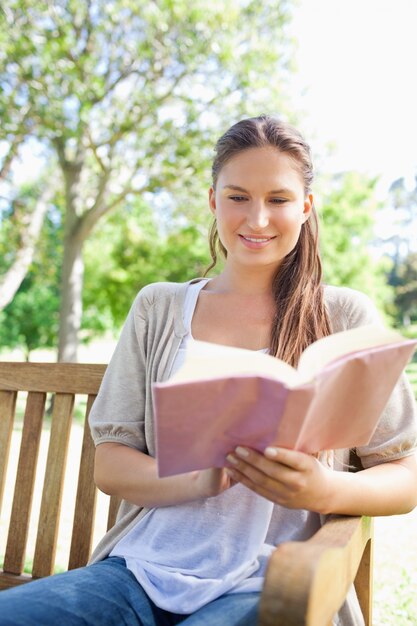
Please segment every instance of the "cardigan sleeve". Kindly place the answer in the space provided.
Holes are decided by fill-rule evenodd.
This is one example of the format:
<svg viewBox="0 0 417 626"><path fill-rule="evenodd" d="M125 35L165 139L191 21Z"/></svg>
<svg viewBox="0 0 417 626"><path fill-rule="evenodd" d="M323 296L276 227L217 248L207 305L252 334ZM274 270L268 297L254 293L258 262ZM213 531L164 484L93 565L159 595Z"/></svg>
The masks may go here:
<svg viewBox="0 0 417 626"><path fill-rule="evenodd" d="M146 312L149 305L146 288L137 295L129 312L113 355L107 368L98 394L92 407L89 417L89 424L95 445L107 442L118 442L146 452L146 447L144 427L146 394L146 343L147 325Z"/></svg>
<svg viewBox="0 0 417 626"><path fill-rule="evenodd" d="M380 418L376 429L369 443L365 446L356 447L355 451L361 462L363 467L367 468L385 462L396 460L415 453L417 446L417 418L416 403L413 392L405 373L403 373L398 381ZM351 289L343 288L329 288L329 304L328 309L335 331L360 326L371 323L382 323L379 315L372 301L364 294Z"/></svg>
<svg viewBox="0 0 417 626"><path fill-rule="evenodd" d="M411 387L404 373L393 391L387 404L381 416L376 429L369 443L365 446L356 447L356 453L360 459L363 467L367 468L384 462L393 461L415 453L417 446L417 422L415 401Z"/></svg>

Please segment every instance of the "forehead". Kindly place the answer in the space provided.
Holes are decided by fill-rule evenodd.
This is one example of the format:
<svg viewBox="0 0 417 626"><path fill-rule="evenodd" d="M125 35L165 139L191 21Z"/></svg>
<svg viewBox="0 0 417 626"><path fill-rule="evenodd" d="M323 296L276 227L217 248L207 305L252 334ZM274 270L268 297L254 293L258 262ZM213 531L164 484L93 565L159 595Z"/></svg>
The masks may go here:
<svg viewBox="0 0 417 626"><path fill-rule="evenodd" d="M261 148L251 148L240 152L227 161L219 172L218 181L219 185L232 184L239 184L244 187L277 189L281 187L305 187L298 162L290 155L272 147L263 147Z"/></svg>

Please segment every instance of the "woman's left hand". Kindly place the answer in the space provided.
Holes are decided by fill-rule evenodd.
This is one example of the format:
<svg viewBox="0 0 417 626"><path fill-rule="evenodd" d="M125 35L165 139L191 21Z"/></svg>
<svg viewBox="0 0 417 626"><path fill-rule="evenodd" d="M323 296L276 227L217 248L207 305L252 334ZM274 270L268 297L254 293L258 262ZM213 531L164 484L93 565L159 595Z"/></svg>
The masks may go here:
<svg viewBox="0 0 417 626"><path fill-rule="evenodd" d="M322 513L328 513L333 471L323 466L316 457L300 452L283 448L267 448L263 454L251 449L239 447L233 453L229 454L227 458L230 464L226 471L232 479L246 486L258 494L277 504L293 509L306 509Z"/></svg>

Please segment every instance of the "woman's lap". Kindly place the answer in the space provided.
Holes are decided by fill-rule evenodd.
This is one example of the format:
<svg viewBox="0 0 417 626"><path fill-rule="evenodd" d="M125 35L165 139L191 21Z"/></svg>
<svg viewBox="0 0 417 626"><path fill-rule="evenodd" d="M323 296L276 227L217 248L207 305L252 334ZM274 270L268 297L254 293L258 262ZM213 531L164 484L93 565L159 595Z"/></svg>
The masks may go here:
<svg viewBox="0 0 417 626"><path fill-rule="evenodd" d="M126 567L122 559L110 558L87 567L35 581L9 591L0 593L0 613L3 626L55 626L60 623L69 626L114 626L153 626L158 623L168 626L173 622L163 621L163 615L155 615L159 610L153 606L132 574Z"/></svg>
<svg viewBox="0 0 417 626"><path fill-rule="evenodd" d="M257 622L258 608L260 594L256 592L250 593L238 593L225 595L206 605L193 614L187 617L181 622L181 626L220 626L256 626Z"/></svg>
<svg viewBox="0 0 417 626"><path fill-rule="evenodd" d="M169 613L156 607L147 596L132 574L126 567L123 559L111 558L87 567L35 581L0 593L0 605L1 625L6 626L53 626L60 623L69 626L171 626L182 623L186 626L216 626L221 623L226 626L255 626L259 594L231 594L218 599L190 616Z"/></svg>

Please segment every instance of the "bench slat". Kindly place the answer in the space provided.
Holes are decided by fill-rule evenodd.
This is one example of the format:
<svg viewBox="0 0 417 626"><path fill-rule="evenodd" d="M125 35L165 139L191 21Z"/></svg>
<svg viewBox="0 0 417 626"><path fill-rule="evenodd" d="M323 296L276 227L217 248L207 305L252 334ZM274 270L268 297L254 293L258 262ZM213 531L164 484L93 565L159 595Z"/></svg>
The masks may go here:
<svg viewBox="0 0 417 626"><path fill-rule="evenodd" d="M68 363L26 363L0 362L0 389L14 391L22 390L44 392L53 392L79 394L97 394L106 365L84 364L81 369L78 364Z"/></svg>
<svg viewBox="0 0 417 626"><path fill-rule="evenodd" d="M106 366L102 364L73 364L0 362L0 504L7 473L18 392L28 393L19 457L12 511L9 518L9 531L5 559L5 571L0 571L0 590L24 583L53 573L55 566L55 558L68 448L72 426L72 413L76 395L87 396L86 420L99 388ZM89 558L92 545L97 491L93 480L94 448L87 422L85 424L78 480L78 487L70 547L69 569L85 565ZM24 559L32 556L27 553L28 527L33 521L30 514L34 495L33 481L36 475L39 458L39 446L43 423L41 415L45 412L45 397L47 393L55 393L47 459L32 571L32 576L22 572ZM108 521L110 525L114 523L119 503L118 498L111 498Z"/></svg>
<svg viewBox="0 0 417 626"><path fill-rule="evenodd" d="M1 390L0 393L0 511L1 511L6 475L7 471L13 425L17 395L17 391L5 391Z"/></svg>
<svg viewBox="0 0 417 626"><path fill-rule="evenodd" d="M39 521L39 525L34 557L32 574L34 578L41 577L53 574L58 530L66 463L74 402L74 394L60 394L55 395L47 462Z"/></svg>
<svg viewBox="0 0 417 626"><path fill-rule="evenodd" d="M109 508L107 524L107 530L109 530L115 525L116 521L117 514L121 501L121 499L116 496L112 495L110 499L110 503Z"/></svg>
<svg viewBox="0 0 417 626"><path fill-rule="evenodd" d="M0 572L0 591L14 587L21 584L27 583L32 581L32 577L28 575L24 574L17 576L13 574L3 573L5 572Z"/></svg>
<svg viewBox="0 0 417 626"><path fill-rule="evenodd" d="M27 399L22 436L12 509L5 557L4 566L4 571L18 575L22 573L24 564L35 481L36 470L46 398L46 393L29 392Z"/></svg>
<svg viewBox="0 0 417 626"><path fill-rule="evenodd" d="M89 395L87 401L86 414L83 437L82 452L77 490L75 510L68 569L74 569L85 565L89 558L91 552L94 528L95 515L97 495L97 489L92 478L94 474L94 467L95 447L90 432L88 421L88 416L96 395Z"/></svg>

